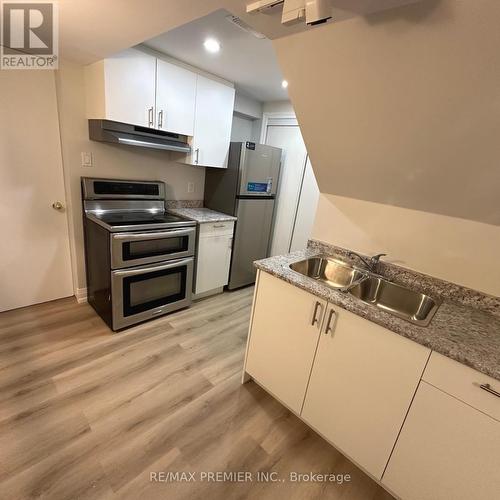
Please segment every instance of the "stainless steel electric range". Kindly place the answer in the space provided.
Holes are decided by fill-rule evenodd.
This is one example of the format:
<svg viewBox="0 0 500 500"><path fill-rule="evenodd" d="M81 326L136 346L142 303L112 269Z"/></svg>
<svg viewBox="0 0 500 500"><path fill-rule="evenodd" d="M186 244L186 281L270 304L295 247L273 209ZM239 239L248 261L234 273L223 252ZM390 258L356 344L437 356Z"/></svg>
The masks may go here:
<svg viewBox="0 0 500 500"><path fill-rule="evenodd" d="M88 178L82 178L82 193L84 217L85 246L88 302L114 331L189 306L191 301L196 232L196 222L165 212L165 186L163 182L151 181L134 181Z"/></svg>

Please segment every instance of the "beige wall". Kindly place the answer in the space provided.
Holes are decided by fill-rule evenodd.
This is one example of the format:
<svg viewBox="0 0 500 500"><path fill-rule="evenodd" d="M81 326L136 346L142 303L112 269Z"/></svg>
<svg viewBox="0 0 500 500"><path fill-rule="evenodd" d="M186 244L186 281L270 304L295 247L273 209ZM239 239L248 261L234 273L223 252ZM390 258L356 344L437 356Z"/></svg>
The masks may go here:
<svg viewBox="0 0 500 500"><path fill-rule="evenodd" d="M280 65L289 84L289 91L322 194L312 237L365 253L387 252L390 260L410 268L495 295L500 295L500 267L497 263L500 244L500 167L500 50L500 3L495 0L424 0L416 4L365 18L352 19L274 41Z"/></svg>
<svg viewBox="0 0 500 500"><path fill-rule="evenodd" d="M320 196L312 237L330 243L366 254L387 253L386 260L415 270L494 295L500 296L500 267L498 263L498 250L500 246L500 227L467 220L337 196L324 194Z"/></svg>
<svg viewBox="0 0 500 500"><path fill-rule="evenodd" d="M500 170L498 163L500 156L500 2L496 0L424 0L418 3L368 17L351 19L273 41L277 54L311 159L322 192L500 225Z"/></svg>
<svg viewBox="0 0 500 500"><path fill-rule="evenodd" d="M88 139L88 126L85 114L85 95L83 66L64 61L56 75L57 93L63 159L66 187L68 195L72 255L74 263L75 287L82 288L86 287L84 260L84 253L80 185L80 177L85 176L138 179L150 179L161 180L167 183L167 199L202 199L204 186L204 169L174 162L170 158L169 153L152 151L138 148L126 147L97 143ZM95 166L91 168L81 166L81 151L92 152ZM187 182L195 182L195 193L187 193Z"/></svg>

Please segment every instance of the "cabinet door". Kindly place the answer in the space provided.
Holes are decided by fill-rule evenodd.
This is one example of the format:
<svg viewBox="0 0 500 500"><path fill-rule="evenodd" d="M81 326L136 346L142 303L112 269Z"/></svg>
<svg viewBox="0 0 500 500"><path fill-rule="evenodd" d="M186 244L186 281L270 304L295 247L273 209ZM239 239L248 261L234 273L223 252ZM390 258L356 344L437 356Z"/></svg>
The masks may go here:
<svg viewBox="0 0 500 500"><path fill-rule="evenodd" d="M106 119L148 127L155 127L154 117L156 58L133 49L129 49L104 60Z"/></svg>
<svg viewBox="0 0 500 500"><path fill-rule="evenodd" d="M225 235L209 234L208 236L200 235L198 248L195 293L202 293L225 286L228 282L229 271L231 255L232 235Z"/></svg>
<svg viewBox="0 0 500 500"><path fill-rule="evenodd" d="M194 132L195 100L196 94L196 84L197 74L190 71L179 66L157 59L156 90L156 120L157 128L167 131L185 135L192 136Z"/></svg>
<svg viewBox="0 0 500 500"><path fill-rule="evenodd" d="M214 167L225 167L229 148L234 102L235 89L200 75L197 78L196 103L193 145L193 152L189 161L195 165Z"/></svg>
<svg viewBox="0 0 500 500"><path fill-rule="evenodd" d="M300 414L318 340L320 324L326 307L326 302L314 296L264 272L259 272L258 285L255 301L245 371L278 399L296 413Z"/></svg>
<svg viewBox="0 0 500 500"><path fill-rule="evenodd" d="M419 500L423 499L442 500L488 500L499 498L500 486L500 423L492 418L432 386L423 381L417 392L382 481L392 491L405 500Z"/></svg>
<svg viewBox="0 0 500 500"><path fill-rule="evenodd" d="M332 325L331 331L321 335L302 414L303 419L340 450L374 476L380 480L430 353L428 349L347 311L335 309L336 317L330 318L331 305L324 321Z"/></svg>

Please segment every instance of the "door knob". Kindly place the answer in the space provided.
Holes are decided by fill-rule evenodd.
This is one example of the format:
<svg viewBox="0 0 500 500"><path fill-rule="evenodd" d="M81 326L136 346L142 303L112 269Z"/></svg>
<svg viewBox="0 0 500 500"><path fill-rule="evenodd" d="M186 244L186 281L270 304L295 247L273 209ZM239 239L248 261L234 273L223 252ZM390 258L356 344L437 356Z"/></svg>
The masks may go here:
<svg viewBox="0 0 500 500"><path fill-rule="evenodd" d="M64 207L63 203L59 201L55 201L52 205L52 207L56 210L62 210Z"/></svg>

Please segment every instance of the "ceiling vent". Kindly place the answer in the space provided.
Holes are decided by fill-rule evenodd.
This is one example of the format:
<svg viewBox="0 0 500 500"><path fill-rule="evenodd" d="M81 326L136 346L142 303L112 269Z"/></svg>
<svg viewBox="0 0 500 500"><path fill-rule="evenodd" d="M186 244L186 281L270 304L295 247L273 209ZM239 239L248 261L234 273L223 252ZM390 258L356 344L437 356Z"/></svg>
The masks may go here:
<svg viewBox="0 0 500 500"><path fill-rule="evenodd" d="M250 34L256 38L261 39L265 39L266 37L265 35L253 29L241 19L239 17L232 15L227 15L226 18L229 22L233 24L242 30Z"/></svg>

